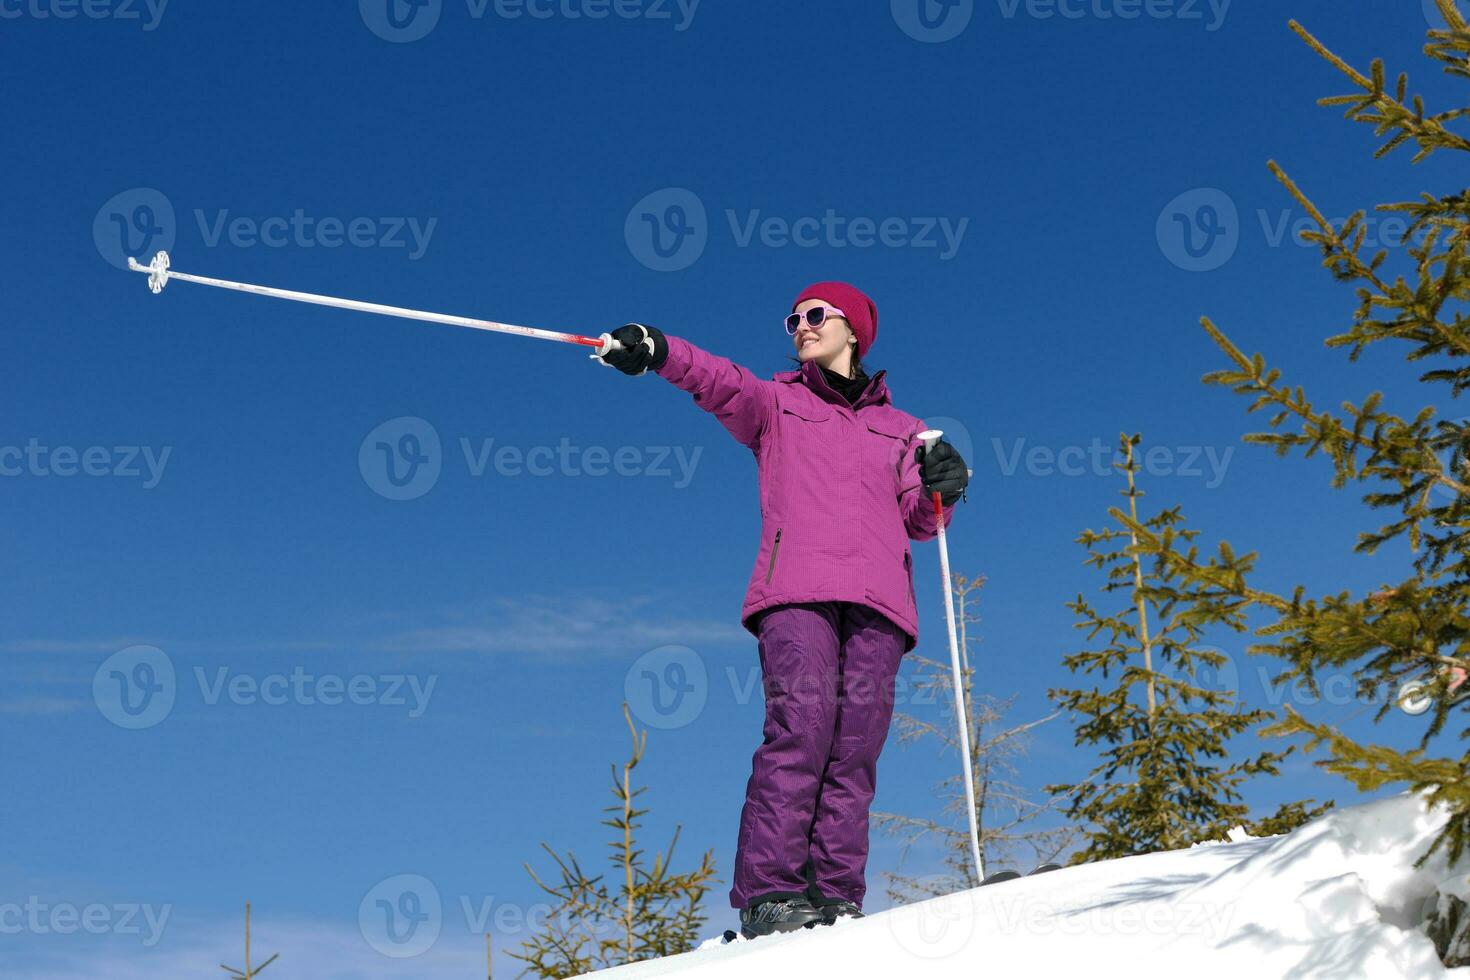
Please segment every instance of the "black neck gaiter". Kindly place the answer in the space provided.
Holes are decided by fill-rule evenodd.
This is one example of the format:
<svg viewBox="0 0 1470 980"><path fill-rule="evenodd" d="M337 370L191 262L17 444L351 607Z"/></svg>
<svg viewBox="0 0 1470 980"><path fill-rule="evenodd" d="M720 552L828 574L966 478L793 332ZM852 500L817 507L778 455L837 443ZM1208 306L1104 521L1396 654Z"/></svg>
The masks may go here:
<svg viewBox="0 0 1470 980"><path fill-rule="evenodd" d="M866 389L871 379L859 369L855 377L850 379L842 376L824 367L819 366L826 382L846 400L850 405L854 403Z"/></svg>

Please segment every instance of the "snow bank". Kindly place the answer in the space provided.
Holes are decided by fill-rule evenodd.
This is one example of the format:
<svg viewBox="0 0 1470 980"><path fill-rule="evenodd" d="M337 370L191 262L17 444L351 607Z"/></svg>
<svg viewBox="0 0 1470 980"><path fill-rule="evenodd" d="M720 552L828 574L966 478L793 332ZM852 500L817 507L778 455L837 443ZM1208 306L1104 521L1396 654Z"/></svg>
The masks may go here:
<svg viewBox="0 0 1470 980"><path fill-rule="evenodd" d="M1229 842L1095 863L1001 883L792 934L728 943L713 938L694 952L599 972L596 977L618 980L671 976L709 980L835 975L850 980L869 977L982 979L1039 976L1213 978L1260 980L1271 978L1397 978L1470 980L1470 968L1444 969L1420 924L1437 887L1470 894L1470 861L1463 859L1452 877L1441 848L1420 871L1410 867L1445 823L1445 812L1427 813L1420 799L1405 794L1334 810L1289 834L1263 838L1233 833Z"/></svg>

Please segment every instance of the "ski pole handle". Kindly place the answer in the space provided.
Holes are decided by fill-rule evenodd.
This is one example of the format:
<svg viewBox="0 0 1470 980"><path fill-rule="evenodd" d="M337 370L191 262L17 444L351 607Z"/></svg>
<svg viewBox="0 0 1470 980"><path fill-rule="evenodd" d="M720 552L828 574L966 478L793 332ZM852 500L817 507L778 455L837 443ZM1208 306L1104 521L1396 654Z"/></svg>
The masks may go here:
<svg viewBox="0 0 1470 980"><path fill-rule="evenodd" d="M918 437L923 443L926 453L930 451L943 435L943 430L929 429L919 433ZM944 530L942 497L940 491L932 491L932 498L939 524L939 535L943 535Z"/></svg>
<svg viewBox="0 0 1470 980"><path fill-rule="evenodd" d="M618 340L609 333L604 333L596 340L601 343L597 353L590 356L609 368L614 366L605 356L608 352L629 349L629 346ZM619 330L636 326L642 333L642 338L632 343L631 348L646 347L650 356L656 356L657 348L649 327L639 324L629 324ZM649 370L646 366L632 376L640 376Z"/></svg>
<svg viewBox="0 0 1470 980"><path fill-rule="evenodd" d="M622 350L623 348L622 344L614 338L607 332L603 332L597 339L600 343L596 353L589 355L590 358L597 359L601 359L607 354L613 351Z"/></svg>
<svg viewBox="0 0 1470 980"><path fill-rule="evenodd" d="M943 430L930 429L919 433L918 438L923 442L926 453L933 448L943 435ZM943 511L942 498L940 492L934 490L933 495L936 516L940 519L940 534L943 535ZM974 470L967 467L966 472L968 477L973 477Z"/></svg>

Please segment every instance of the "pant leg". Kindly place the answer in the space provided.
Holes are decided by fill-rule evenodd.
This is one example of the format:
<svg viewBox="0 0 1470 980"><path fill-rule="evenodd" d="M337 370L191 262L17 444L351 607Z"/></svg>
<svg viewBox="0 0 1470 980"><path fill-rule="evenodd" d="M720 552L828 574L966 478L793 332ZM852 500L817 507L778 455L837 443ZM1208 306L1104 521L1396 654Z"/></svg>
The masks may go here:
<svg viewBox="0 0 1470 980"><path fill-rule="evenodd" d="M864 898L870 807L875 793L877 761L887 736L893 714L895 681L905 647L906 634L886 617L865 605L846 603L843 608L839 690L835 730L814 815L810 853L809 897L815 902L847 900L861 905Z"/></svg>
<svg viewBox="0 0 1470 980"><path fill-rule="evenodd" d="M764 740L754 755L740 825L730 899L732 907L743 908L757 899L802 896L808 883L802 870L808 859L810 831L822 773L833 740L840 619L839 605L835 603L783 605L765 611L758 624L760 660L764 678L765 705Z"/></svg>

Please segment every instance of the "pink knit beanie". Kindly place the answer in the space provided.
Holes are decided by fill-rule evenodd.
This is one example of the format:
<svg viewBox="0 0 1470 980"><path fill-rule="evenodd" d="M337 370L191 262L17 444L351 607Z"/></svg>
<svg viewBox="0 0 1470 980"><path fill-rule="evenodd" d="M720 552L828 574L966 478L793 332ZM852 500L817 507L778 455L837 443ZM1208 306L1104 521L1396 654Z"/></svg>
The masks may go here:
<svg viewBox="0 0 1470 980"><path fill-rule="evenodd" d="M878 318L876 306L868 296L852 285L841 282L817 282L803 290L793 303L792 309L808 300L819 299L843 311L857 341L857 355L863 357L876 338Z"/></svg>

